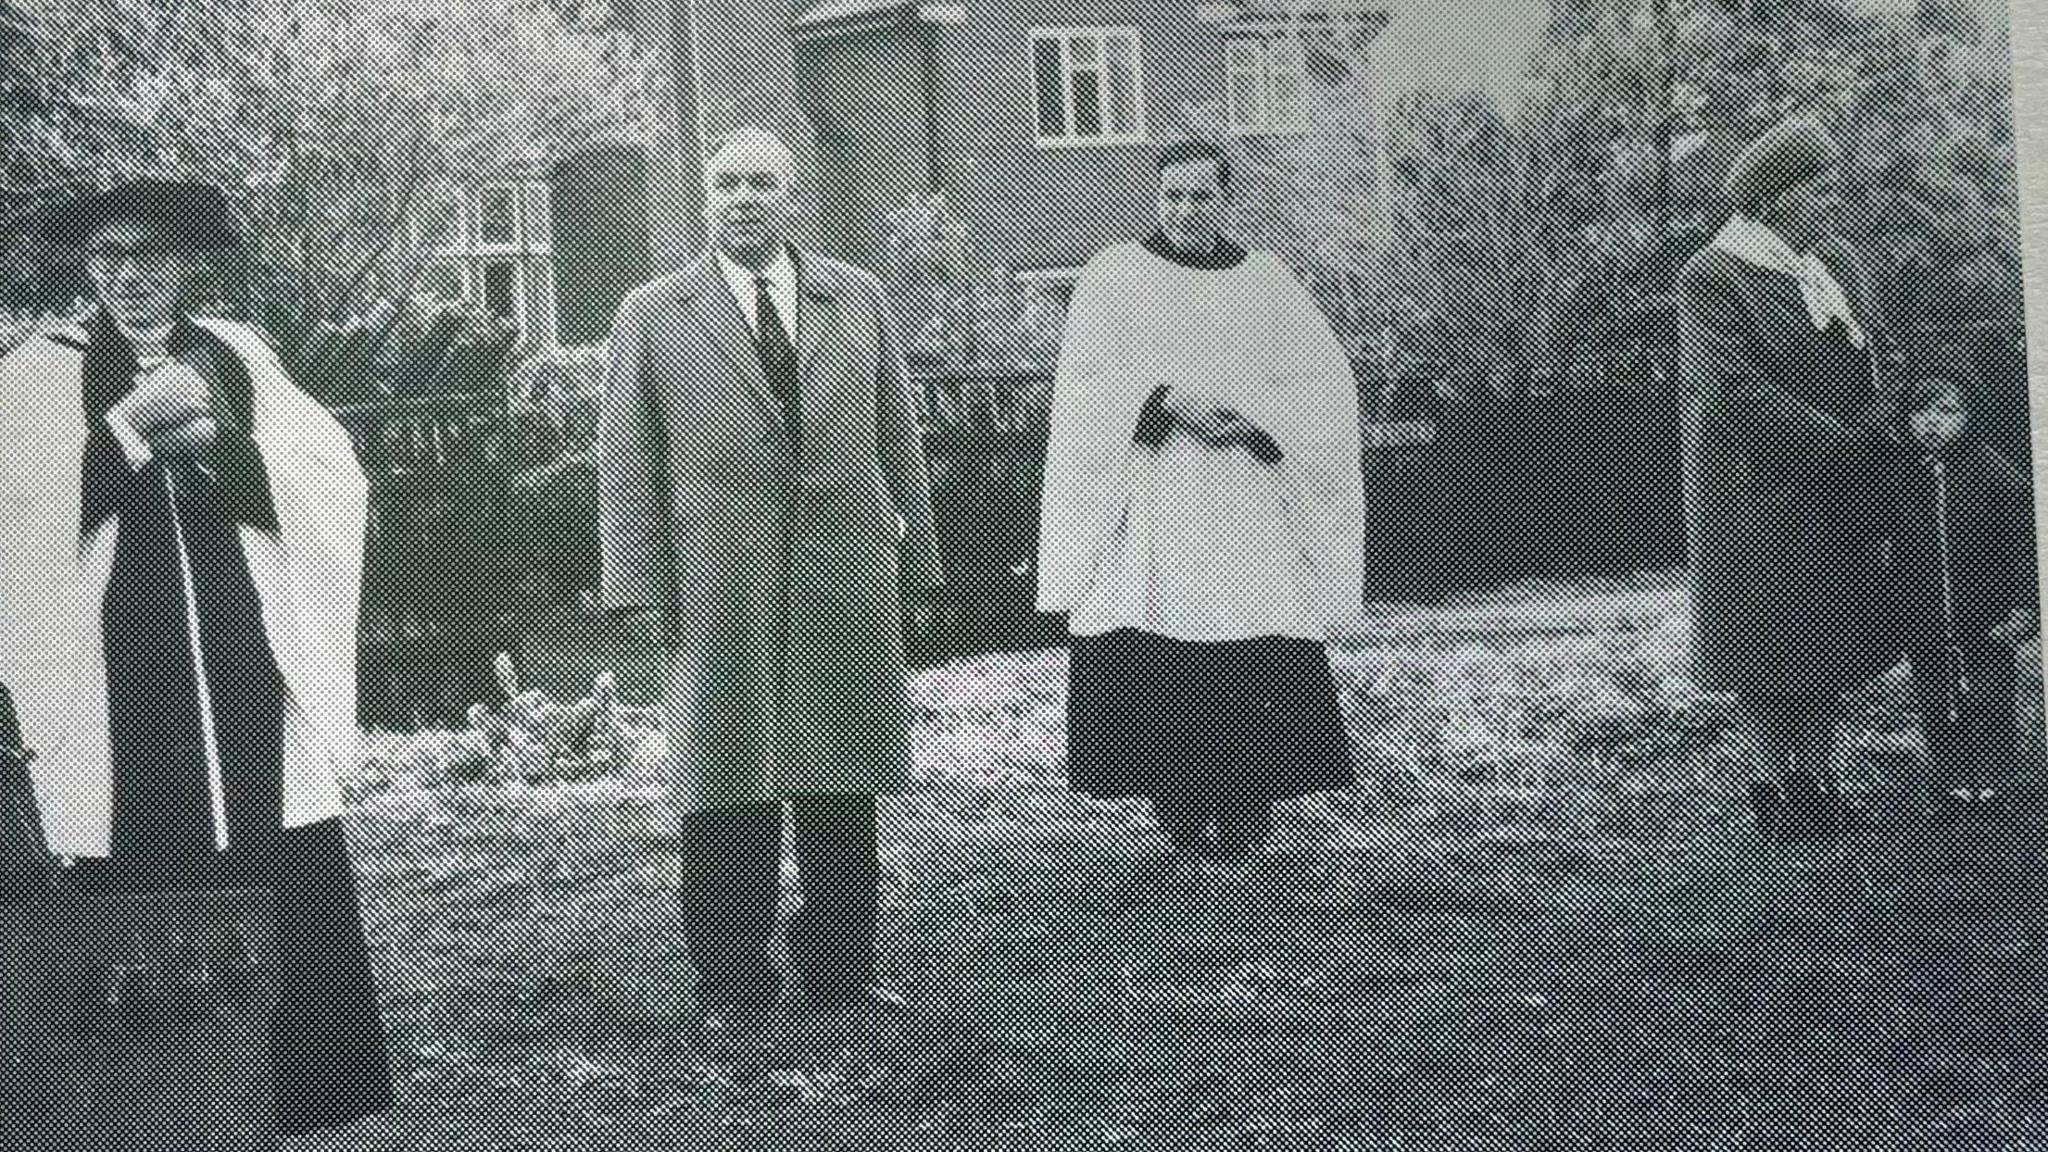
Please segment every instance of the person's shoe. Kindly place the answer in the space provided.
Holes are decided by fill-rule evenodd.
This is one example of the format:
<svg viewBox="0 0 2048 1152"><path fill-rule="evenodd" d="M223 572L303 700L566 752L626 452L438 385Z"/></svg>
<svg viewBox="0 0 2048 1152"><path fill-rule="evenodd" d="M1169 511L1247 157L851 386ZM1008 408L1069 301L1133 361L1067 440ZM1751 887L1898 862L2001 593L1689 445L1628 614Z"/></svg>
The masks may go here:
<svg viewBox="0 0 2048 1152"><path fill-rule="evenodd" d="M869 985L855 989L822 991L807 994L790 1007L792 1034L812 1043L821 1040L834 1043L896 1031L910 1013L910 1004L903 995L880 985Z"/></svg>
<svg viewBox="0 0 2048 1152"><path fill-rule="evenodd" d="M776 999L772 994L760 993L731 994L699 990L698 996L698 1046L709 1056L729 1056L770 1042L778 1015Z"/></svg>
<svg viewBox="0 0 2048 1152"><path fill-rule="evenodd" d="M1782 799L1779 817L1781 839L1791 842L1815 842L1833 838L1844 824L1841 799L1831 787L1807 772L1794 772L1787 775L1782 784Z"/></svg>

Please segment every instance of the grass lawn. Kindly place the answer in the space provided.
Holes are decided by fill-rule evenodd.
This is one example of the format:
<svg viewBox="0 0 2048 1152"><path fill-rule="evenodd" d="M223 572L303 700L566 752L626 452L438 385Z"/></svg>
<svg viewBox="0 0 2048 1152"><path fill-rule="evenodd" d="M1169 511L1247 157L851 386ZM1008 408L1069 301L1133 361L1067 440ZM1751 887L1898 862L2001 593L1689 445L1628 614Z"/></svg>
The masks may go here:
<svg viewBox="0 0 2048 1152"><path fill-rule="evenodd" d="M1875 687L1851 727L1844 774L1866 806L1866 831L1839 846L1793 850L1758 841L1739 797L1742 751L1722 707L1685 689L1683 602L1667 576L1618 585L1521 589L1439 608L1378 608L1345 629L1332 652L1360 751L1361 788L1288 805L1271 853L1241 871L1175 875L1142 803L1084 803L1062 787L1065 653L990 656L918 678L921 788L884 807L884 972L911 1009L857 1034L785 1036L769 1060L707 1065L690 1053L668 822L650 769L538 788L449 783L411 769L422 742L378 735L352 793L351 828L401 1081L400 1111L303 1144L303 1149L1406 1149L2048 1149L2048 1015L2036 850L1954 860L1916 830L1894 788L1910 774L1916 747L1897 682Z"/></svg>

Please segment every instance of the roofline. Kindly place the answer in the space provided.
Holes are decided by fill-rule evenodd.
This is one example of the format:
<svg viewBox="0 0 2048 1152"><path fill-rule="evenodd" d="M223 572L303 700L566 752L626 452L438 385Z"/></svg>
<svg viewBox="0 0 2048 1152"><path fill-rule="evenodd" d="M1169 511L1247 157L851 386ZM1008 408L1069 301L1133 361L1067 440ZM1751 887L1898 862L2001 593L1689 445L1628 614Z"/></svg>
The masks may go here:
<svg viewBox="0 0 2048 1152"><path fill-rule="evenodd" d="M842 37L879 29L913 24L948 25L961 23L965 19L964 6L958 3L934 3L917 0L898 0L884 6L820 20L808 17L797 19L792 26L792 36L799 44Z"/></svg>

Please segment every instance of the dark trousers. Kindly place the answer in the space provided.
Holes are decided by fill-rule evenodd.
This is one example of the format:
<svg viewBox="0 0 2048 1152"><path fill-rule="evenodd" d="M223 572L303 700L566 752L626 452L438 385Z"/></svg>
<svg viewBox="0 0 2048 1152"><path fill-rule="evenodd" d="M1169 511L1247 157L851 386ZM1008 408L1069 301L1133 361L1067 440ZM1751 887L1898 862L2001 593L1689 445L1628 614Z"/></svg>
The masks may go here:
<svg viewBox="0 0 2048 1152"><path fill-rule="evenodd" d="M1959 660L1946 656L1940 646L1917 647L1909 654L1923 735L1932 771L1931 790L1940 796L1958 788L1996 788L2008 781L2017 755L2018 730L2016 657L2011 647L1986 639L1963 645Z"/></svg>
<svg viewBox="0 0 2048 1152"><path fill-rule="evenodd" d="M775 957L783 812L781 804L763 803L688 813L681 832L687 886L681 895L685 943L697 976L699 1001L711 1005L762 1007L775 999L781 985ZM790 833L801 883L802 903L787 929L790 974L804 995L819 1003L843 1002L859 995L874 983L879 912L876 804L872 795L800 795L789 802Z"/></svg>
<svg viewBox="0 0 2048 1152"><path fill-rule="evenodd" d="M1237 858L1253 854L1265 845L1274 825L1274 802L1261 794L1250 797L1184 793L1151 797L1151 802L1156 818L1174 850L1178 853Z"/></svg>

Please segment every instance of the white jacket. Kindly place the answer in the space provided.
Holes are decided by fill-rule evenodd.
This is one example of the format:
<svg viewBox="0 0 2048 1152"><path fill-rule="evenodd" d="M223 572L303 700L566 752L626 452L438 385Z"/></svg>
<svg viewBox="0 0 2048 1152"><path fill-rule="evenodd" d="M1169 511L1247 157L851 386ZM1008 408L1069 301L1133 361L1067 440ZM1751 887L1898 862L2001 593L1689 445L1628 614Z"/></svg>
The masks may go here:
<svg viewBox="0 0 2048 1152"><path fill-rule="evenodd" d="M1067 321L1057 370L1044 477L1038 593L1040 611L1071 613L1070 629L1080 635L1130 627L1195 642L1273 635L1320 639L1333 619L1360 607L1363 587L1364 511L1358 397L1353 371L1324 314L1290 270L1272 253L1254 251L1233 269L1195 269L1174 263L1136 243L1101 251L1083 271ZM1232 407L1273 438L1284 455L1277 465L1260 464L1242 449L1214 450L1178 433L1157 451L1131 442L1142 408L1159 385L1195 389Z"/></svg>

